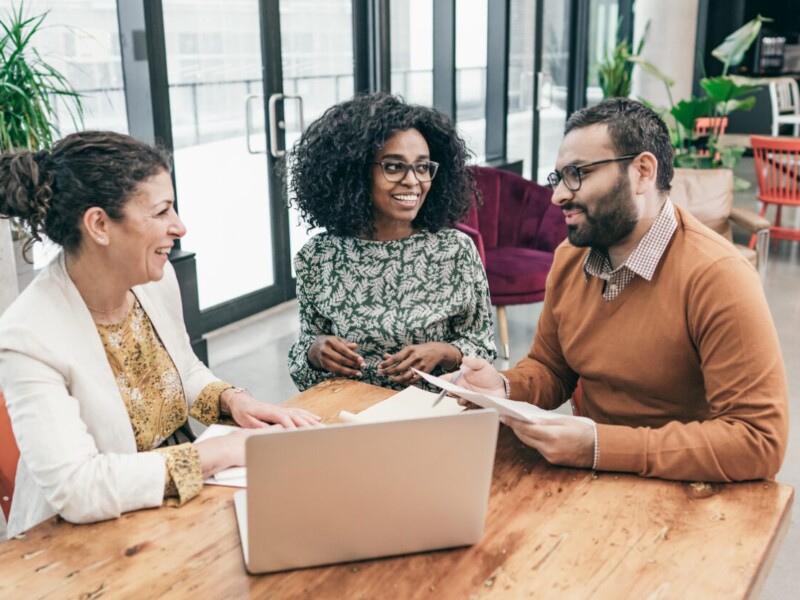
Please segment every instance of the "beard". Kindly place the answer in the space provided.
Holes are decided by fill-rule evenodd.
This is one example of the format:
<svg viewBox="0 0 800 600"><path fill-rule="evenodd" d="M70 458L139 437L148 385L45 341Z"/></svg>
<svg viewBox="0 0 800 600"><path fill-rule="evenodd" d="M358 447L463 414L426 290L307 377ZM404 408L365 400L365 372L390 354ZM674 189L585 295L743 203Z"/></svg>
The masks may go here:
<svg viewBox="0 0 800 600"><path fill-rule="evenodd" d="M595 209L591 212L586 205L579 202L568 202L561 206L562 210L578 209L583 211L584 223L579 225L568 225L568 238L571 244L578 247L591 247L601 249L606 249L617 244L631 234L638 222L638 216L631 197L630 181L622 172L614 187L607 193L593 202Z"/></svg>

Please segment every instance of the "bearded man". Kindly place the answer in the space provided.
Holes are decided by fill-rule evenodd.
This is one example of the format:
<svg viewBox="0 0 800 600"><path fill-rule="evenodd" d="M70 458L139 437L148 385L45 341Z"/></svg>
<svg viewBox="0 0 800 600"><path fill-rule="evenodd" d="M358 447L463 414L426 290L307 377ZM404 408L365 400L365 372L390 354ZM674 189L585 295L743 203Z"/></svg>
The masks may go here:
<svg viewBox="0 0 800 600"><path fill-rule="evenodd" d="M575 113L568 119L555 170L547 179L554 190L552 201L564 211L569 237L558 249L547 283L544 305L530 353L503 375L482 359L465 358L461 385L478 391L525 401L552 410L570 399L580 379L584 420L567 417L532 423L502 417L523 442L538 450L550 463L681 480L738 481L773 477L781 466L788 437L788 390L776 331L756 272L731 244L669 201L673 155L667 126L653 111L634 100L616 98Z"/></svg>

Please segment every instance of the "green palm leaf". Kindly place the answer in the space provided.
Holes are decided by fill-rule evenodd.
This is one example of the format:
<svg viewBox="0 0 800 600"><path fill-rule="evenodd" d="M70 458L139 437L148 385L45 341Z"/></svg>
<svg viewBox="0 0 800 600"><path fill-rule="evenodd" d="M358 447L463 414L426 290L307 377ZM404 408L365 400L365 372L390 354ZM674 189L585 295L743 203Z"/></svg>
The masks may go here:
<svg viewBox="0 0 800 600"><path fill-rule="evenodd" d="M40 31L49 12L27 17L24 8L24 2L20 2L15 9L9 10L0 19L0 151L7 151L14 148L25 148L36 150L52 145L54 137L58 132L54 100L59 98L64 100L69 116L76 128L82 127L83 121L82 97L59 71L45 61L34 46L36 37Z"/></svg>

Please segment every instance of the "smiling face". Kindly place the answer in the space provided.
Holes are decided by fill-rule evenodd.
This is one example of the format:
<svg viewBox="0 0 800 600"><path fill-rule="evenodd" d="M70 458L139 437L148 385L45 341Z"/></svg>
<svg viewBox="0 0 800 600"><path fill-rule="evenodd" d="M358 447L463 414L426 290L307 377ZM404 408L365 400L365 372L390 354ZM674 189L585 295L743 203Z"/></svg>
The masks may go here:
<svg viewBox="0 0 800 600"><path fill-rule="evenodd" d="M371 189L374 211L375 239L396 239L413 234L412 223L421 209L431 185L431 181L420 183L416 178L411 168L407 171L404 178L398 182L389 182L384 175L380 164L373 165ZM430 160L428 144L420 132L414 129L395 132L389 137L382 148L375 156L373 162L378 163L382 161L399 161L407 164Z"/></svg>
<svg viewBox="0 0 800 600"><path fill-rule="evenodd" d="M575 246L607 249L623 243L635 229L639 220L639 213L636 206L626 168L620 169L619 163L606 163L581 170L581 186L577 192L571 192L562 181L554 191L552 201L560 207L565 217L570 241ZM617 155L613 147L605 125L594 125L572 130L564 139L559 150L556 166L559 170L568 165L578 165L613 158Z"/></svg>
<svg viewBox="0 0 800 600"><path fill-rule="evenodd" d="M112 222L109 228L109 243L108 248L118 273L132 286L160 280L163 276L169 252L177 239L181 238L187 231L174 209L174 193L170 175L163 171L141 182L130 199L125 203L122 221Z"/></svg>

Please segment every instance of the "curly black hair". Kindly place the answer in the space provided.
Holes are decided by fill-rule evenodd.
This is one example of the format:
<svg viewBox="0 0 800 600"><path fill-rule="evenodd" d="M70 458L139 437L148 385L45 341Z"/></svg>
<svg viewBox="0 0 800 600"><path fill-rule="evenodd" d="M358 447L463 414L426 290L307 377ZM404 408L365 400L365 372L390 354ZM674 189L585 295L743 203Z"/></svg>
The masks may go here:
<svg viewBox="0 0 800 600"><path fill-rule="evenodd" d="M452 120L433 108L407 104L399 97L379 92L360 95L331 107L320 118L313 122L295 144L287 164L290 204L296 207L310 228L323 226L328 232L344 236L372 236L374 232L374 214L371 186L374 157L393 133L413 129L420 132L429 146L431 160L441 164L424 202L412 225L416 228L435 232L444 227L452 227L466 216L473 202L480 201L472 173L466 164L470 155Z"/></svg>

